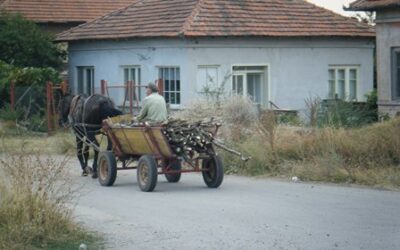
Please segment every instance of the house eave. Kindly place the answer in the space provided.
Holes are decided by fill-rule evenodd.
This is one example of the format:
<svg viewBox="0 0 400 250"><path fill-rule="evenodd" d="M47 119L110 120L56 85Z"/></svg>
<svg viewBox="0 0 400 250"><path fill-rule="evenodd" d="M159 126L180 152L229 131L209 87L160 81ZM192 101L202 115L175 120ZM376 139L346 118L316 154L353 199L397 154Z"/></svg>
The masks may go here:
<svg viewBox="0 0 400 250"><path fill-rule="evenodd" d="M82 42L105 41L123 41L139 39L185 39L208 38L340 38L363 39L375 39L376 35L374 32L373 34L361 35L337 35L333 34L321 35L306 35L302 34L296 35L287 35L289 36L281 35L235 35L215 36L211 35L205 36L187 35L183 36L138 36L115 38L108 37L98 38L69 39L67 38L55 39L55 42L67 42L71 43Z"/></svg>
<svg viewBox="0 0 400 250"><path fill-rule="evenodd" d="M354 7L350 6L348 7L344 7L344 10L347 11L373 11L384 10L396 8L400 8L400 4L392 4L390 5L374 7L367 7L369 6L361 7Z"/></svg>

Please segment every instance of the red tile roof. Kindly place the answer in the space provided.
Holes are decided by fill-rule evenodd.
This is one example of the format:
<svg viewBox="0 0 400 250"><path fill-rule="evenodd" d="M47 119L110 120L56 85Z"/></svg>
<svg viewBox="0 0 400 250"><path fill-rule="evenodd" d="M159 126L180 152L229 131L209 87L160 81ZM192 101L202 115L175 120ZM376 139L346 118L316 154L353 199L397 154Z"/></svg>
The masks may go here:
<svg viewBox="0 0 400 250"><path fill-rule="evenodd" d="M400 7L400 0L358 0L352 3L351 3L348 9L349 10L358 10L371 11L381 9L397 7Z"/></svg>
<svg viewBox="0 0 400 250"><path fill-rule="evenodd" d="M146 37L183 37L226 36L283 36L298 37L323 36L375 37L374 29L353 19L341 16L335 13L309 3L303 0L176 0L143 0L102 17L57 35L57 41L66 41L101 39L124 39Z"/></svg>
<svg viewBox="0 0 400 250"><path fill-rule="evenodd" d="M138 0L0 0L0 9L13 13L20 13L26 18L39 23L46 23L50 22L59 23L76 22L83 23L102 16L107 13L124 7Z"/></svg>

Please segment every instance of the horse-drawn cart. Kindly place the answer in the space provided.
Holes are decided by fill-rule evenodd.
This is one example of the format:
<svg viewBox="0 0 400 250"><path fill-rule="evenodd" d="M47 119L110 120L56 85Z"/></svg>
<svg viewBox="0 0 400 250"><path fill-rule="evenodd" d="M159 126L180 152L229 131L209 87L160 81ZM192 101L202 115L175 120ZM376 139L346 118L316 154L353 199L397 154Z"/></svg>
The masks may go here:
<svg viewBox="0 0 400 250"><path fill-rule="evenodd" d="M216 188L220 186L223 180L223 165L221 160L214 149L212 143L208 143L205 151L192 154L190 158L178 156L175 148L173 148L167 135L165 126L150 126L145 124L141 126L129 126L124 124L123 121L128 116L119 116L103 120L102 129L112 143L112 151L106 151L100 152L98 163L98 172L100 185L109 186L113 185L117 175L117 170L132 169L137 169L137 181L139 186L142 191L149 192L155 188L159 174L164 174L168 182L179 182L182 173L191 172L201 172L206 185L211 188ZM208 134L214 136L218 129L217 125L214 132ZM117 167L117 161L122 163L120 167Z"/></svg>

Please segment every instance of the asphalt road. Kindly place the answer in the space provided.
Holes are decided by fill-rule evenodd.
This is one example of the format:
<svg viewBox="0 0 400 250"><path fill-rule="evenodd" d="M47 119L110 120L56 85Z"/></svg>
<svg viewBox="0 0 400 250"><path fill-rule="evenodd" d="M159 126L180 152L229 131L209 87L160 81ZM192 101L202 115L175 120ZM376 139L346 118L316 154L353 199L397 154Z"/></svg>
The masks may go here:
<svg viewBox="0 0 400 250"><path fill-rule="evenodd" d="M164 176L160 176L155 191L150 193L141 192L136 181L136 171L120 171L113 187L101 187L97 180L86 177L81 177L77 166L76 171L72 172L83 187L75 208L75 218L89 228L102 233L107 239L106 249L264 249L363 249L367 250L400 249L400 193L361 188L319 184L284 182L267 179L260 179L231 176L226 176L220 188L210 189L206 187L200 174L183 174L180 183L167 183Z"/></svg>

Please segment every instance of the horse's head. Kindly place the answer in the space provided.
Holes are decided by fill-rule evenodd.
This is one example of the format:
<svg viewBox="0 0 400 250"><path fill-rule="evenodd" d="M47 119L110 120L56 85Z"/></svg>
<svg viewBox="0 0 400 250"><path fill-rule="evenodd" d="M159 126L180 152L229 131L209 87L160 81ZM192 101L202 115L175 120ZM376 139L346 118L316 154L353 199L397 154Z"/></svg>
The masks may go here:
<svg viewBox="0 0 400 250"><path fill-rule="evenodd" d="M59 120L59 125L62 126L66 127L69 124L68 117L70 110L71 103L73 98L73 96L69 94L66 94L61 97L58 107L58 111L60 115Z"/></svg>

